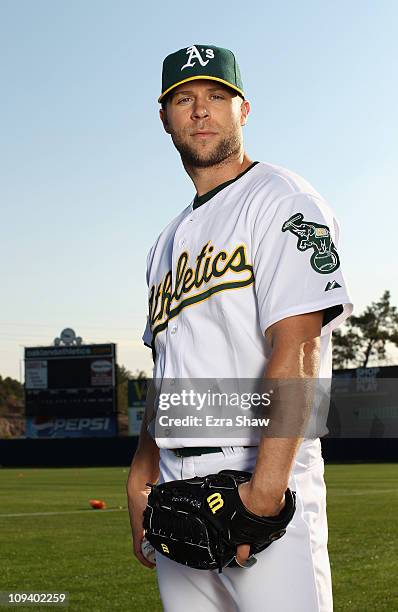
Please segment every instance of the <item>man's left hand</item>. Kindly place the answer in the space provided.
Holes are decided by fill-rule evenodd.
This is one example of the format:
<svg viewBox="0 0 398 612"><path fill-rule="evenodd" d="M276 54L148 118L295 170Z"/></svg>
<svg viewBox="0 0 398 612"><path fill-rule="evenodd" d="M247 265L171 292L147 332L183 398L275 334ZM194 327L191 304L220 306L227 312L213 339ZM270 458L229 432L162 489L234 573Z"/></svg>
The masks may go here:
<svg viewBox="0 0 398 612"><path fill-rule="evenodd" d="M284 493L280 498L279 495L273 497L269 495L260 494L255 488L253 488L250 481L240 484L238 489L241 500L245 507L251 512L259 516L275 516L279 514L285 505ZM242 544L237 546L236 560L238 564L244 566L250 554L250 545L246 544Z"/></svg>

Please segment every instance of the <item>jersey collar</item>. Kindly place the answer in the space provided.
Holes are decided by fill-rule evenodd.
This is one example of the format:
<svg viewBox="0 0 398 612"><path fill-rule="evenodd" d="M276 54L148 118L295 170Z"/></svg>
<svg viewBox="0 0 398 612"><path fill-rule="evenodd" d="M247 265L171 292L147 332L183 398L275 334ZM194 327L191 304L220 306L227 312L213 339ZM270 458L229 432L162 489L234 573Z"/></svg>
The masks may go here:
<svg viewBox="0 0 398 612"><path fill-rule="evenodd" d="M218 193L223 189L233 183L239 179L252 169L255 165L259 163L258 161L254 161L248 168L234 178L227 181L219 185L208 192L200 196L196 194L193 202L193 211L199 207L207 202Z"/></svg>

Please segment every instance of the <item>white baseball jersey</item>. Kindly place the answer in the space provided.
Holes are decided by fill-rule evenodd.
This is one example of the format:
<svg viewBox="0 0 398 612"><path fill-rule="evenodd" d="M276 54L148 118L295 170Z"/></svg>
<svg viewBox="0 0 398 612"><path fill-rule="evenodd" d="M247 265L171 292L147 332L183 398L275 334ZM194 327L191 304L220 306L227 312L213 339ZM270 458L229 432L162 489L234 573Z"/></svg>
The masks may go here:
<svg viewBox="0 0 398 612"><path fill-rule="evenodd" d="M149 252L147 263L147 279L149 291L149 316L143 339L145 344L153 348L156 356L153 375L155 379L226 378L262 378L269 357L265 347L264 334L269 326L287 317L321 310L325 311L321 337L320 378L331 378L331 332L353 311L337 250L338 240L338 224L328 204L306 180L287 169L266 163L254 163L242 174L209 193L192 201L162 232ZM158 439L157 444L169 448L204 444L193 441ZM246 443L229 439L225 445ZM224 445L213 438L209 445Z"/></svg>

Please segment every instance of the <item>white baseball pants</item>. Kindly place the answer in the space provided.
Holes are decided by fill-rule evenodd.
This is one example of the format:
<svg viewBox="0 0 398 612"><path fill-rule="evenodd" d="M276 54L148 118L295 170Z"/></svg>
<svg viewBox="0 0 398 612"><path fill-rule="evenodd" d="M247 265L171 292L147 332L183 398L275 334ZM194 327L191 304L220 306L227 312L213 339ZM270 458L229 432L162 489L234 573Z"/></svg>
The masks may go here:
<svg viewBox="0 0 398 612"><path fill-rule="evenodd" d="M158 585L165 612L333 612L331 577L327 546L326 490L323 476L324 468L319 439L304 441L299 450L288 486L297 493L297 509L285 535L257 556L257 563L249 569L235 568L225 568L220 575L217 570L211 571L197 570L175 563L157 552L156 556ZM222 452L178 459L171 450L162 449L160 461L161 482L207 475L225 469L254 471L257 448L225 447Z"/></svg>

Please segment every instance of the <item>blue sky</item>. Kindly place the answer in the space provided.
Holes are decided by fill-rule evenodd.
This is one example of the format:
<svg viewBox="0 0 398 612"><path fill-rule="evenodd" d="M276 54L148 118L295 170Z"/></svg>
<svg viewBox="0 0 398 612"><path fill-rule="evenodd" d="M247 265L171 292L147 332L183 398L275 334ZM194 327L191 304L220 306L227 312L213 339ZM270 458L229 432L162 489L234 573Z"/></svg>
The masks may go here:
<svg viewBox="0 0 398 612"><path fill-rule="evenodd" d="M395 28L398 15L397 3L385 1L274 1L191 3L136 3L118 0L34 0L0 0L0 124L0 191L2 234L0 249L3 273L0 319L0 374L19 377L22 346L51 343L64 327L71 326L86 341L116 341L120 363L132 370L151 368L150 351L140 344L146 316L145 264L147 251L167 222L189 203L195 191L157 117L162 60L166 54L191 44L214 44L231 48L237 55L252 113L245 131L246 148L251 158L284 166L304 176L332 205L341 224L340 254L357 311L390 288L394 303L398 304L397 261L396 251L398 220L397 83L395 71L398 47Z"/></svg>

